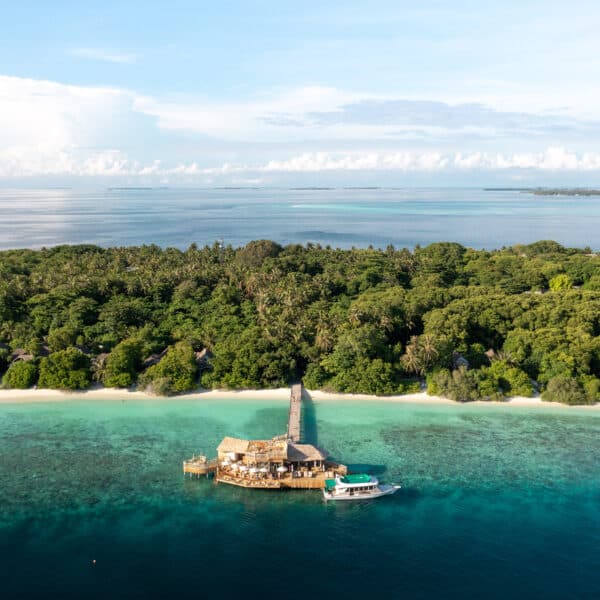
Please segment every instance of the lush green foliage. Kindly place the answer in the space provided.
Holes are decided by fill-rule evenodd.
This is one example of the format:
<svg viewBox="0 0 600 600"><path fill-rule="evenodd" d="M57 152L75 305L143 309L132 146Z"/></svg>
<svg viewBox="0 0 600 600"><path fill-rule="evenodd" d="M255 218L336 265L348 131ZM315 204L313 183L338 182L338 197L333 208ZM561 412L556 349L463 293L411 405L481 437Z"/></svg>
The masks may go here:
<svg viewBox="0 0 600 600"><path fill-rule="evenodd" d="M552 378L548 383L547 387L542 396L543 400L575 405L586 404L588 401L584 390L577 380L572 377L559 375Z"/></svg>
<svg viewBox="0 0 600 600"><path fill-rule="evenodd" d="M188 391L196 387L197 367L195 360L195 353L190 343L182 341L169 348L165 356L159 363L152 366L146 370L140 379L140 383L158 395L168 395L172 393Z"/></svg>
<svg viewBox="0 0 600 600"><path fill-rule="evenodd" d="M2 379L2 383L5 387L15 389L26 389L31 387L36 383L38 376L38 367L31 361L17 361L12 363Z"/></svg>
<svg viewBox="0 0 600 600"><path fill-rule="evenodd" d="M41 388L50 388L68 390L84 389L89 386L91 378L89 358L75 348L71 348L58 351L47 357L41 359L39 379L38 383Z"/></svg>
<svg viewBox="0 0 600 600"><path fill-rule="evenodd" d="M94 361L94 377L110 386L130 385L140 376L140 384L168 392L188 390L200 383L206 387L276 387L303 378L307 386L348 392L388 394L412 389L425 376L431 389L462 400L532 394L536 387L563 401L597 401L600 371L600 258L585 250L566 249L549 240L492 252L471 250L454 243L440 243L413 250L336 249L293 245L285 247L262 239L241 249L191 246L187 251L151 246L104 249L92 246L64 246L37 251L21 250L0 252L0 350L0 370L10 363L9 353L20 347L35 356L52 353L40 361L40 386L72 388L86 386L90 376L88 357ZM554 392L556 377L573 379L584 396ZM193 352L206 348L213 356L199 371ZM170 348L159 363L144 370L142 360Z"/></svg>
<svg viewBox="0 0 600 600"><path fill-rule="evenodd" d="M142 362L142 343L137 340L132 340L128 339L118 344L107 357L104 369L102 380L105 386L110 387L126 387L131 385L137 381L137 374L140 369Z"/></svg>

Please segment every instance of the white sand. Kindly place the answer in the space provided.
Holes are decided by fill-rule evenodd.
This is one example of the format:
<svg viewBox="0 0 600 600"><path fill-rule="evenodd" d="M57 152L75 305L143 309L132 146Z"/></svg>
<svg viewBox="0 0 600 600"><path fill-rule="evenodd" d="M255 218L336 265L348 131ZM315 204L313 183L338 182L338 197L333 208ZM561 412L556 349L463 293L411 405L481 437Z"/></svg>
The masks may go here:
<svg viewBox="0 0 600 600"><path fill-rule="evenodd" d="M17 403L52 402L59 402L84 398L92 400L103 399L109 400L136 399L156 399L156 397L145 392L119 388L105 388L101 386L94 386L86 391L67 392L44 389L10 390L0 390L0 404ZM347 401L380 401L400 403L420 403L433 405L438 404L460 405L460 403L438 396L431 396L424 392L390 396L379 396L360 394L344 394L309 390L310 397L316 401L342 400ZM253 400L268 399L289 401L290 388L278 388L280 389L235 391L227 390L200 390L196 392L179 395L178 398L199 400L206 399L242 399ZM530 398L518 396L503 402L475 401L467 404L472 405L490 405L539 407L544 406L571 408L577 408L557 403L545 402L539 397ZM600 403L584 408L591 408L600 409Z"/></svg>

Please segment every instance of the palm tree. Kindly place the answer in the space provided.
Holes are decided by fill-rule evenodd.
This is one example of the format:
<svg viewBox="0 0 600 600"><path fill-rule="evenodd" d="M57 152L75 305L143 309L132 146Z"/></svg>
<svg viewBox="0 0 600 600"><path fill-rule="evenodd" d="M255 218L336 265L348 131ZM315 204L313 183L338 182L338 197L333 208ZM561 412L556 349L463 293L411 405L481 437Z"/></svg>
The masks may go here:
<svg viewBox="0 0 600 600"><path fill-rule="evenodd" d="M430 366L439 356L439 352L434 342L434 337L429 334L422 334L418 339L419 354L421 355L423 362L426 366Z"/></svg>
<svg viewBox="0 0 600 600"><path fill-rule="evenodd" d="M422 359L420 355L417 336L412 336L410 342L406 347L405 354L401 357L401 361L406 370L410 373L413 373L420 376L424 374L424 367Z"/></svg>

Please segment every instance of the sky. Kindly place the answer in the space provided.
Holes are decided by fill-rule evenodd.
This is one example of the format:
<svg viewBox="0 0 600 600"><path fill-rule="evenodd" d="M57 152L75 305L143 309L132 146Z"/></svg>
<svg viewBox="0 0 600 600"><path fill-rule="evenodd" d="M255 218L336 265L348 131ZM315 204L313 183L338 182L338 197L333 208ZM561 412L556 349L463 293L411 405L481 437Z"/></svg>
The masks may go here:
<svg viewBox="0 0 600 600"><path fill-rule="evenodd" d="M0 29L0 185L181 185L185 186L388 185L510 185L600 185L600 4L595 0L419 1L260 1L94 1L3 2Z"/></svg>

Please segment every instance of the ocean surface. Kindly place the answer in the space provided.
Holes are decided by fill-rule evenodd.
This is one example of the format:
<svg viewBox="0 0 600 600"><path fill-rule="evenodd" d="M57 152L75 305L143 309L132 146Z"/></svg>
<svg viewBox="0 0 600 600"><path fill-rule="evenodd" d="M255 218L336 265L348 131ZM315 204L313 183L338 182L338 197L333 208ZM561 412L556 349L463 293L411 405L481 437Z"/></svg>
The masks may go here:
<svg viewBox="0 0 600 600"><path fill-rule="evenodd" d="M383 481L404 485L397 495L360 503L324 503L319 491L254 491L213 484L209 479L187 480L182 477L181 460L195 452L210 453L224 435L269 437L285 430L287 401L212 400L71 400L66 402L0 405L0 565L2 598L322 598L600 599L600 410L584 409L393 404L384 402L339 401L310 403L305 410L304 438L327 449L335 459L378 475Z"/></svg>
<svg viewBox="0 0 600 600"><path fill-rule="evenodd" d="M0 249L90 243L105 246L155 244L186 249L193 241L201 246L219 241L239 247L254 239L271 239L283 244L312 242L341 248L373 246L383 248L389 244L410 248L438 241L456 241L471 247L491 249L518 243L529 243L542 239L552 239L569 246L599 249L600 197L542 196L516 191L487 191L480 189L336 189L122 189L74 190L68 189L0 190Z"/></svg>

